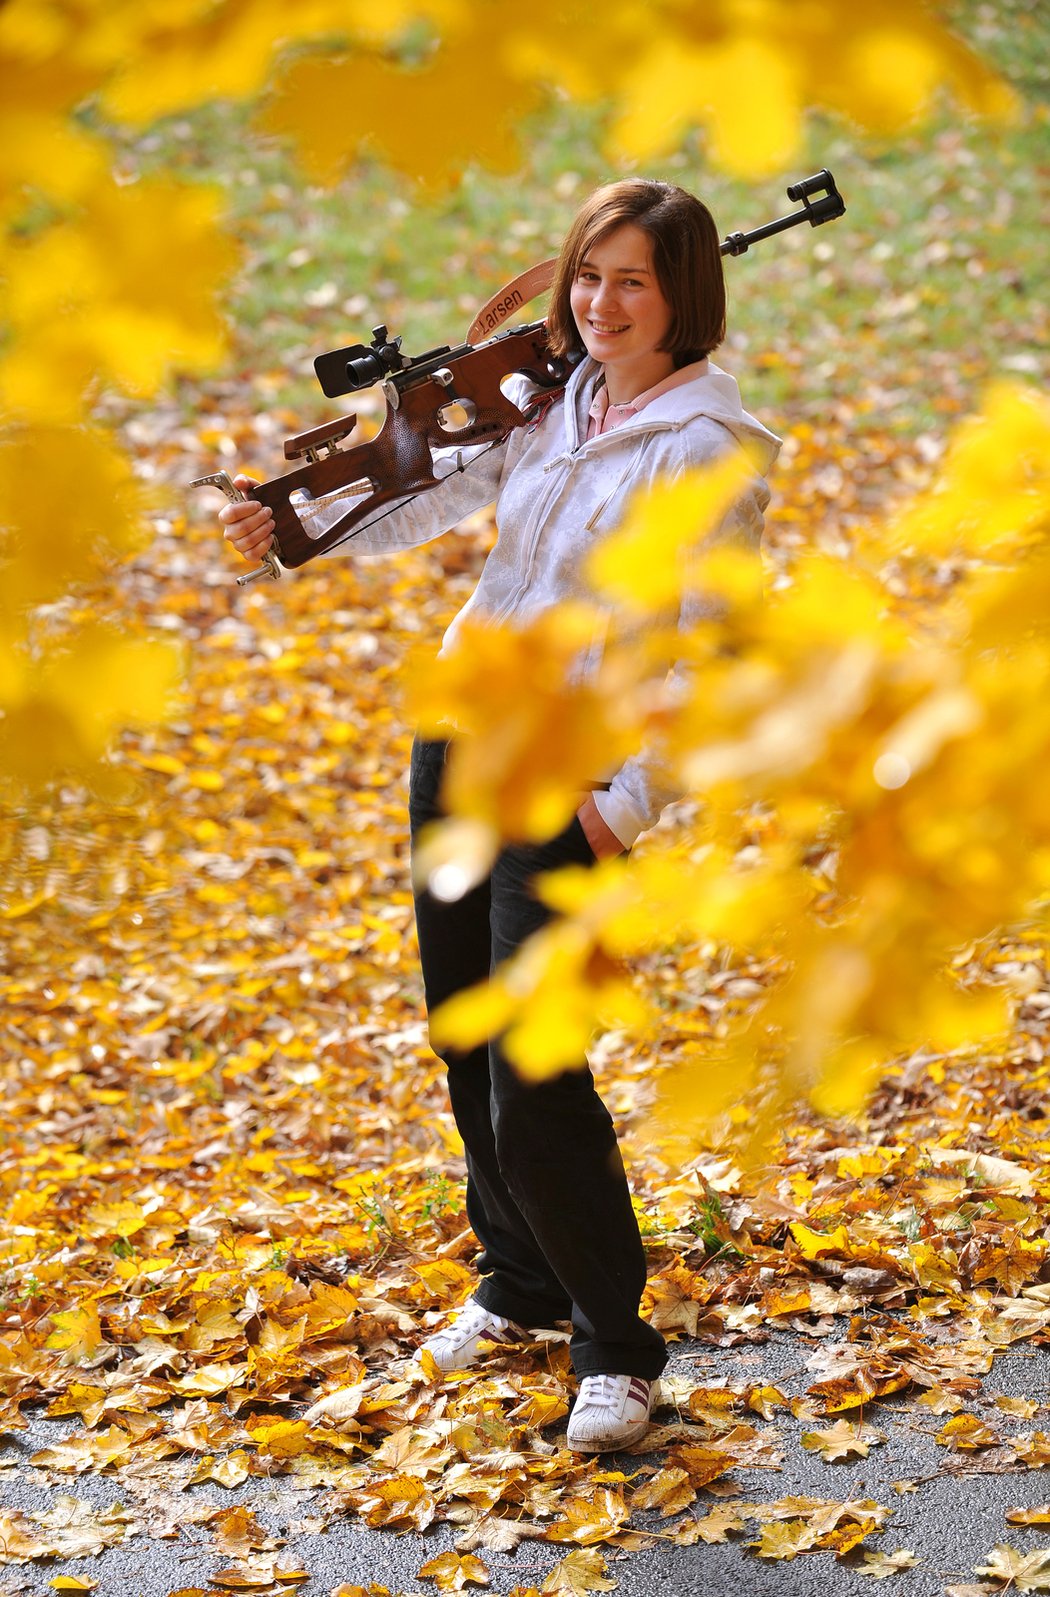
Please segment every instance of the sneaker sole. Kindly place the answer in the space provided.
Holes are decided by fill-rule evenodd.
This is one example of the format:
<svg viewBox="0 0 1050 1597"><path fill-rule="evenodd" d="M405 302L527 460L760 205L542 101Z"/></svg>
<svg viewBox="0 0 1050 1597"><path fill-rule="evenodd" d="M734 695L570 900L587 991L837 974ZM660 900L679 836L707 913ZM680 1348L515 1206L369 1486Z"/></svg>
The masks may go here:
<svg viewBox="0 0 1050 1597"><path fill-rule="evenodd" d="M571 1415L566 1436L566 1444L569 1449L576 1452L597 1453L607 1451L616 1451L632 1445L643 1437L652 1425L652 1414L662 1401L662 1387L658 1378L652 1385L649 1415L645 1420L637 1422L628 1430L621 1433L619 1438L616 1442L592 1440L576 1441L571 1440Z"/></svg>
<svg viewBox="0 0 1050 1597"><path fill-rule="evenodd" d="M618 1451L630 1446L643 1437L650 1428L651 1419L647 1419L621 1434L617 1440L595 1440L573 1441L567 1433L566 1444L570 1451L586 1453L600 1453L608 1451Z"/></svg>

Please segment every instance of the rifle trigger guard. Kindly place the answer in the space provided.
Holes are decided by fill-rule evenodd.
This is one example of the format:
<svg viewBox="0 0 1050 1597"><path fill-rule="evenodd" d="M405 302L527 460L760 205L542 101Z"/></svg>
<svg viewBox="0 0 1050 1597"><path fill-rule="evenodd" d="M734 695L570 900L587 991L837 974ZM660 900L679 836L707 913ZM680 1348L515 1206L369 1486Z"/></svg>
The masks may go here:
<svg viewBox="0 0 1050 1597"><path fill-rule="evenodd" d="M436 370L431 374L433 379L439 386L447 391L448 398L439 405L436 412L438 424L445 433L456 433L473 425L477 416L477 406L471 399L462 397L457 393L454 374L448 367Z"/></svg>

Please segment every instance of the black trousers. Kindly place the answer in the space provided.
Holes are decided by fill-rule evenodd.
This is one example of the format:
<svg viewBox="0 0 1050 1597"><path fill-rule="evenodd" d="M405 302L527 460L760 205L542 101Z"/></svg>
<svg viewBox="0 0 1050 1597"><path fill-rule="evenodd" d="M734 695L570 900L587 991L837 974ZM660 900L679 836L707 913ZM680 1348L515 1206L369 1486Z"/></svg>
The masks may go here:
<svg viewBox="0 0 1050 1597"><path fill-rule="evenodd" d="M572 1319L572 1362L578 1377L606 1373L656 1378L667 1361L664 1339L637 1314L646 1274L644 1255L612 1121L586 1064L536 1084L520 1079L495 1039L467 1053L444 1052L452 1110L467 1153L467 1215L482 1249L478 1264L483 1277L475 1296L490 1311L532 1328L551 1327L559 1320ZM427 1007L430 1012L451 995L482 980L552 915L530 892L534 875L567 863L593 863L593 855L577 817L546 845L509 845L500 852L489 878L457 902L444 903L425 892L416 895L415 908ZM412 837L441 814L440 793L448 744L417 739L411 756L410 811Z"/></svg>

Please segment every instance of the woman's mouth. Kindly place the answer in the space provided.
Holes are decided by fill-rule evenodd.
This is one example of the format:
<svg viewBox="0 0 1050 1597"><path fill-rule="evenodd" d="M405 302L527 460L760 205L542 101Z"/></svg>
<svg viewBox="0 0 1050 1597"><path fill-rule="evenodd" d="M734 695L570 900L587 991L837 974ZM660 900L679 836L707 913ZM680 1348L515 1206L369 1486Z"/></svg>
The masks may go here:
<svg viewBox="0 0 1050 1597"><path fill-rule="evenodd" d="M627 330L627 324L613 324L601 322L589 319L588 324L595 333L602 335L609 335L623 332Z"/></svg>

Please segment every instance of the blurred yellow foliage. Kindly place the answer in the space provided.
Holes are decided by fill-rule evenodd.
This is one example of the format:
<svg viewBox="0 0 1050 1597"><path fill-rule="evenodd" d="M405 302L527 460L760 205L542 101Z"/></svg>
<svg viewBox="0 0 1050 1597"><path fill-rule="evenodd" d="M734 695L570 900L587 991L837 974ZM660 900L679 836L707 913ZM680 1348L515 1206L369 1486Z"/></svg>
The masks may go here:
<svg viewBox="0 0 1050 1597"><path fill-rule="evenodd" d="M411 675L410 710L424 736L457 736L445 786L445 800L459 816L482 823L497 834L536 839L547 838L566 824L580 800L575 796L603 772L611 757L627 758L633 728L627 680L617 659L597 679L569 689L575 661L602 637L602 618L586 608L564 606L521 631L474 622L461 628L456 649L435 662L426 659Z"/></svg>
<svg viewBox="0 0 1050 1597"><path fill-rule="evenodd" d="M368 28L372 44L395 45L409 15L431 22L437 47L407 73L389 56L353 48L343 61L325 69L307 61L293 64L277 85L264 125L295 137L311 171L324 180L340 173L364 143L409 174L434 184L447 181L472 158L501 171L514 162L513 128L550 86L581 100L611 101L615 110L608 146L612 159L650 160L673 151L690 127L703 127L715 163L748 178L783 170L800 152L805 110L822 106L880 133L899 129L927 109L942 85L968 107L991 115L1009 115L1014 103L1007 87L925 9L906 0L886 0L860 9L841 0L812 0L803 8L783 0L726 0L699 8L684 8L674 0L615 0L603 10L600 30L585 0L543 0L521 13L496 12L477 0L472 4L396 6ZM470 117L448 116L448 105L470 106Z"/></svg>
<svg viewBox="0 0 1050 1597"><path fill-rule="evenodd" d="M718 612L677 643L689 689L658 698L647 690L653 658L626 639L609 640L620 686L621 737L633 733L634 747L656 740L681 792L704 796L703 842L655 833L637 860L564 873L545 882L541 895L566 918L496 974L497 994L463 995L453 1014L459 1033L506 1029L510 1053L529 1075L564 1068L563 1036L581 1036L589 1000L591 1022L633 1023L638 1005L612 964L691 936L776 958L782 977L754 995L724 1048L741 1091L775 1053L779 1071L765 1098L768 1123L802 1091L827 1113L855 1112L885 1061L924 1044L948 1050L1001 1035L1009 1019L1005 993L969 993L945 975L954 949L1028 913L1050 884L1050 824L1043 798L1050 781L1045 705L1050 697L1050 650L1045 617L1025 597L1033 582L1045 598L1050 520L1050 407L1023 387L998 387L948 450L942 480L880 538L869 533L865 563L844 564L818 552L801 554L790 582L766 598L729 563ZM983 489L994 462L993 495L986 496L1000 566L990 587L980 565L967 563L935 626L913 622L871 565L875 557L925 559L930 548L981 549L985 523L963 511ZM529 785L540 784L548 803L560 761L557 695L541 700L550 727L532 725L529 760L514 770L516 811L527 809ZM502 644L530 664L516 691L520 700L559 658L556 630L547 618ZM599 568L605 590L623 594L640 583L634 543L627 533L604 549ZM734 856L739 808L759 802L776 818L764 849ZM505 776L497 739L474 750L474 794L496 792ZM458 680L460 703L492 692L491 682ZM676 525L690 527L691 484L676 502ZM991 609L1000 632L991 647L986 618ZM581 636L587 623L576 609L572 626ZM1007 634L1011 614L1024 622Z"/></svg>

